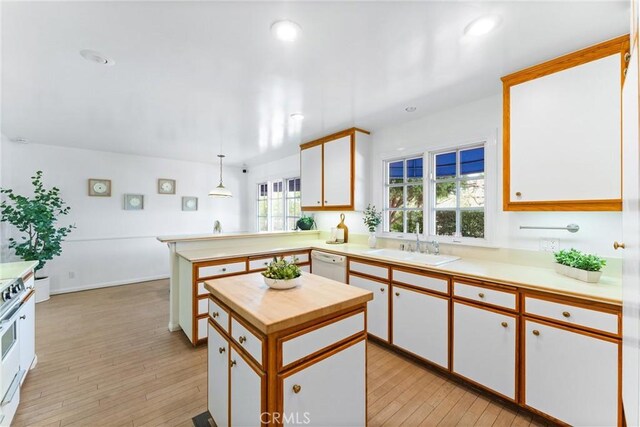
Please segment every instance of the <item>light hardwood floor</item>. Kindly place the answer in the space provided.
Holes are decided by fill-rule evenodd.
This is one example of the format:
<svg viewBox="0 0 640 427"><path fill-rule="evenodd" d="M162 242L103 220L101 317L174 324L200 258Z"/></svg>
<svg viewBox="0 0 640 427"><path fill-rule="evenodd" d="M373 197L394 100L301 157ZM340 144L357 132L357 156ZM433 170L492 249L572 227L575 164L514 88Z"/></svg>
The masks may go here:
<svg viewBox="0 0 640 427"><path fill-rule="evenodd" d="M164 280L55 296L50 301L36 305L38 366L29 373L22 390L21 401L13 426L39 425L64 426L132 425L137 426L175 425L191 426L191 418L206 410L206 346L194 349L182 333L168 333L168 281ZM449 425L513 426L540 425L540 420L455 382L432 370L425 368L378 345L369 343L368 357L368 408L369 426L420 425Z"/></svg>

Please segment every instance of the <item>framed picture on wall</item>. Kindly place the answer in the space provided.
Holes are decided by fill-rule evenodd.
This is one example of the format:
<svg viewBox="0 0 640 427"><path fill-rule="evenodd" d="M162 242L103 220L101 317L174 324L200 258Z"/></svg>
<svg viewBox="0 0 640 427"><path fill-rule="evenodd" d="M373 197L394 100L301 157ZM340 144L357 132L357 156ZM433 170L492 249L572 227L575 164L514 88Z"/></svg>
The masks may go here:
<svg viewBox="0 0 640 427"><path fill-rule="evenodd" d="M158 179L158 193L161 194L176 194L176 180L172 179L166 179L160 178L162 179Z"/></svg>
<svg viewBox="0 0 640 427"><path fill-rule="evenodd" d="M138 194L124 194L124 210L144 210L144 195Z"/></svg>
<svg viewBox="0 0 640 427"><path fill-rule="evenodd" d="M196 197L189 196L186 196L182 197L182 211L197 211L198 209L198 198Z"/></svg>
<svg viewBox="0 0 640 427"><path fill-rule="evenodd" d="M111 197L111 180L107 179L98 179L92 178L88 180L88 195L98 197Z"/></svg>

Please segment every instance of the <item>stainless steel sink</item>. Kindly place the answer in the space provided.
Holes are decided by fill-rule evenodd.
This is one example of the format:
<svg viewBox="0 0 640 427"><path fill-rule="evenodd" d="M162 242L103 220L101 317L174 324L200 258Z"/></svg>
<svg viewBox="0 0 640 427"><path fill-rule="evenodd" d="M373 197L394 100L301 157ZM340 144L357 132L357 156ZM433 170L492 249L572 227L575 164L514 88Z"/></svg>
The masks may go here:
<svg viewBox="0 0 640 427"><path fill-rule="evenodd" d="M440 255L426 254L414 252L409 252L391 249L376 249L364 252L364 254L383 258L387 258L402 261L412 262L435 266L445 264L460 259L460 257L444 255Z"/></svg>

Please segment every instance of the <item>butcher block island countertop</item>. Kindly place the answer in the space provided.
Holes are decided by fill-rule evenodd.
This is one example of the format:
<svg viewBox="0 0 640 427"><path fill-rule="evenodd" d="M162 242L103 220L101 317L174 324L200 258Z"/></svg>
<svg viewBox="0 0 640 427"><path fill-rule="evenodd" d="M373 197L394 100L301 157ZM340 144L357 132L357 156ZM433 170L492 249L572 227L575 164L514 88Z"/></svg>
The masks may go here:
<svg viewBox="0 0 640 427"><path fill-rule="evenodd" d="M287 290L277 290L271 289L265 284L261 272L206 281L205 286L215 298L219 300L250 323L257 329L266 335L319 318L324 317L367 302L373 299L373 293L356 287L348 286L326 278L302 272L301 285Z"/></svg>

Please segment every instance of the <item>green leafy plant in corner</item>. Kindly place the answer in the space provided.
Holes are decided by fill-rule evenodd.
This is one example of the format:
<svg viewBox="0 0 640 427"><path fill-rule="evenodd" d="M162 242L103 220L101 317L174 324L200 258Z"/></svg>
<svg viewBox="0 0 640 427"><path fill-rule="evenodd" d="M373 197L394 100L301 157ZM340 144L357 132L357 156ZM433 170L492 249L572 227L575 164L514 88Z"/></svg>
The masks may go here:
<svg viewBox="0 0 640 427"><path fill-rule="evenodd" d="M606 261L596 255L583 253L580 251L572 248L568 250L562 250L554 253L554 257L559 264L588 271L599 271L606 265Z"/></svg>
<svg viewBox="0 0 640 427"><path fill-rule="evenodd" d="M376 210L376 207L369 204L363 213L364 213L363 222L368 228L369 232L375 232L377 226L381 223L382 219L382 213Z"/></svg>
<svg viewBox="0 0 640 427"><path fill-rule="evenodd" d="M290 262L281 257L280 258L274 257L273 261L268 265L266 271L262 272L263 276L270 279L281 280L287 280L294 279L300 276L301 272L300 268L296 265L297 259L296 257Z"/></svg>
<svg viewBox="0 0 640 427"><path fill-rule="evenodd" d="M310 216L302 215L298 220L296 223L296 228L303 230L311 230L315 224L315 222L314 218Z"/></svg>
<svg viewBox="0 0 640 427"><path fill-rule="evenodd" d="M48 261L61 254L62 250L62 243L67 235L74 229L76 225L57 227L58 218L69 213L70 209L62 199L58 188L45 189L42 179L42 171L37 171L35 175L31 177L34 193L33 198L16 194L10 189L0 189L0 193L6 197L0 204L0 221L12 224L17 230L23 234L19 240L9 237L9 248L14 250L16 255L27 261L39 261L36 270L42 269Z"/></svg>

